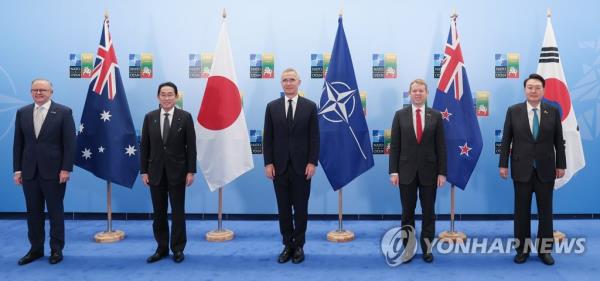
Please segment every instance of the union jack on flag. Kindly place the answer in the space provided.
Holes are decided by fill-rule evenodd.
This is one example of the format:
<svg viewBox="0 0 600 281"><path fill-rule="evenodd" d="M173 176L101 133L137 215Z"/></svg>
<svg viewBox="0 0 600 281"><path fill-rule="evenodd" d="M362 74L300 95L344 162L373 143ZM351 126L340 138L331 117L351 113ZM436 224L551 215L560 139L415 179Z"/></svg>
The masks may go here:
<svg viewBox="0 0 600 281"><path fill-rule="evenodd" d="M447 164L448 168L447 181L461 189L465 188L480 156L483 144L480 130L474 108L473 101L456 26L456 17L453 17L450 23L450 30L445 48L440 77L434 101L433 108L441 112L444 124L444 132L447 149Z"/></svg>
<svg viewBox="0 0 600 281"><path fill-rule="evenodd" d="M140 162L139 157L139 146L136 137L136 133L131 116L109 30L108 18L105 18L99 46L83 112L77 135L77 148L75 160L76 165L91 172L96 176L107 181L112 182L128 187L132 187L139 171Z"/></svg>

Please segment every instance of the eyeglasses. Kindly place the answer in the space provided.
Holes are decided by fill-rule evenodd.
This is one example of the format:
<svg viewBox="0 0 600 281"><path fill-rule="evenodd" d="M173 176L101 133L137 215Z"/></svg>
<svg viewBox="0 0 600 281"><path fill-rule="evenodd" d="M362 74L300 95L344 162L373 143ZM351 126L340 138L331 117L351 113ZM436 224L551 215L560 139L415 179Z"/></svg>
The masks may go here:
<svg viewBox="0 0 600 281"><path fill-rule="evenodd" d="M30 90L32 94L39 93L37 92L42 93L46 93L50 91L51 90L45 89L32 89Z"/></svg>

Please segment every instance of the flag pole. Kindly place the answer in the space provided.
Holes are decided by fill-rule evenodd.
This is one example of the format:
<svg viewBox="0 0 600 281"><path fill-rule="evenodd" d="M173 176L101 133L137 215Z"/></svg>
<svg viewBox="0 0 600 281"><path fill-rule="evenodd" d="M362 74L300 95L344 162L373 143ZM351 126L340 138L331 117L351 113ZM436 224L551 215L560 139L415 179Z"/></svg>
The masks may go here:
<svg viewBox="0 0 600 281"><path fill-rule="evenodd" d="M230 230L222 228L222 194L223 186L218 191L218 216L217 214L218 222L218 226L216 230L212 230L206 233L206 240L210 242L222 242L232 240L234 237L234 232Z"/></svg>
<svg viewBox="0 0 600 281"><path fill-rule="evenodd" d="M565 239L566 238L566 234L558 230L554 230L553 232L553 236L554 240L559 242ZM550 8L547 8L547 18L551 18L552 17L552 13Z"/></svg>
<svg viewBox="0 0 600 281"><path fill-rule="evenodd" d="M451 194L450 227L450 231L444 231L439 234L439 237L442 242L451 243L461 243L466 239L466 235L462 232L456 231L455 228L455 192L456 188L453 183L451 186Z"/></svg>
<svg viewBox="0 0 600 281"><path fill-rule="evenodd" d="M330 231L327 235L327 240L331 242L349 242L354 240L355 236L353 232L348 230L343 230L343 195L342 190L344 189L339 189L338 192L338 229Z"/></svg>
<svg viewBox="0 0 600 281"><path fill-rule="evenodd" d="M120 230L112 230L112 199L111 201L112 194L112 183L109 181L107 181L107 230L102 232L97 233L94 237L95 241L99 243L104 243L117 242L125 238L125 233Z"/></svg>

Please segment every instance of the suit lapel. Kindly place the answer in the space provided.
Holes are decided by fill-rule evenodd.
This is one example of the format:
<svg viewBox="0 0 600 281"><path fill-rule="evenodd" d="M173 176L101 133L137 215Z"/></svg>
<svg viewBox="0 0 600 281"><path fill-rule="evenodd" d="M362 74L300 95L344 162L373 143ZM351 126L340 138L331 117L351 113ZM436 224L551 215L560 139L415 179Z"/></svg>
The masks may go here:
<svg viewBox="0 0 600 281"><path fill-rule="evenodd" d="M530 127L529 123L529 119L527 107L527 102L523 102L520 107L521 111L519 118L519 119L526 120L525 126L524 127L527 132L527 134L531 141L535 142L535 139L533 138L533 134Z"/></svg>
<svg viewBox="0 0 600 281"><path fill-rule="evenodd" d="M432 124L432 115L431 108L425 107L425 121L422 138L425 138L425 135L431 130Z"/></svg>
<svg viewBox="0 0 600 281"><path fill-rule="evenodd" d="M33 113L35 105L35 103L34 103L24 110L24 114L23 119L24 117L24 124L27 124L28 127L23 129L25 132L30 134L33 139L36 139L35 135L34 122Z"/></svg>
<svg viewBox="0 0 600 281"><path fill-rule="evenodd" d="M167 143L174 137L177 132L178 128L180 128L181 118L181 113L179 109L175 108L173 113L173 117L172 117L170 129L168 134Z"/></svg>
<svg viewBox="0 0 600 281"><path fill-rule="evenodd" d="M414 123L415 124L413 116L413 108L411 104L409 111L406 113L408 116L407 120L408 119L410 130L411 128L410 133L415 143L417 143L416 132L415 127Z"/></svg>
<svg viewBox="0 0 600 281"><path fill-rule="evenodd" d="M56 107L54 102L51 102L51 104L46 115L39 132L38 139L40 139L44 134L47 129L46 129L53 121L57 113L56 111ZM33 119L33 115L32 113L32 117Z"/></svg>
<svg viewBox="0 0 600 281"><path fill-rule="evenodd" d="M539 126L538 139L541 139L543 133L544 134L545 134L545 130L543 129L546 127L541 125L546 123L544 122L549 122L549 120L552 120L548 118L554 117L550 115L550 111L547 104L543 103L540 103L540 115Z"/></svg>
<svg viewBox="0 0 600 281"><path fill-rule="evenodd" d="M301 97L299 95L298 97L296 107L296 108L293 115L293 121L291 130L293 130L295 127L297 122L296 122L300 116L300 113L304 105L304 102L303 102Z"/></svg>
<svg viewBox="0 0 600 281"><path fill-rule="evenodd" d="M149 136L155 135L159 137L161 144L162 142L162 136L160 124L160 118L161 118L160 114L161 110L159 109L153 112L151 116L152 116L151 125L151 130L157 133L153 134L152 134Z"/></svg>

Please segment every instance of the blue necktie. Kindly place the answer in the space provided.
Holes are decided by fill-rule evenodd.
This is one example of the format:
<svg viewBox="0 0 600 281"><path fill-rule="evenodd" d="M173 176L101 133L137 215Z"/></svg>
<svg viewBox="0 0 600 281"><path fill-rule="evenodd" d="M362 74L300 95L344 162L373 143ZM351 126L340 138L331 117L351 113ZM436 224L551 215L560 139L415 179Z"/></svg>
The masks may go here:
<svg viewBox="0 0 600 281"><path fill-rule="evenodd" d="M534 140L538 140L537 139L539 132L539 119L537 113L538 108L532 108L534 116L533 117L532 132Z"/></svg>

